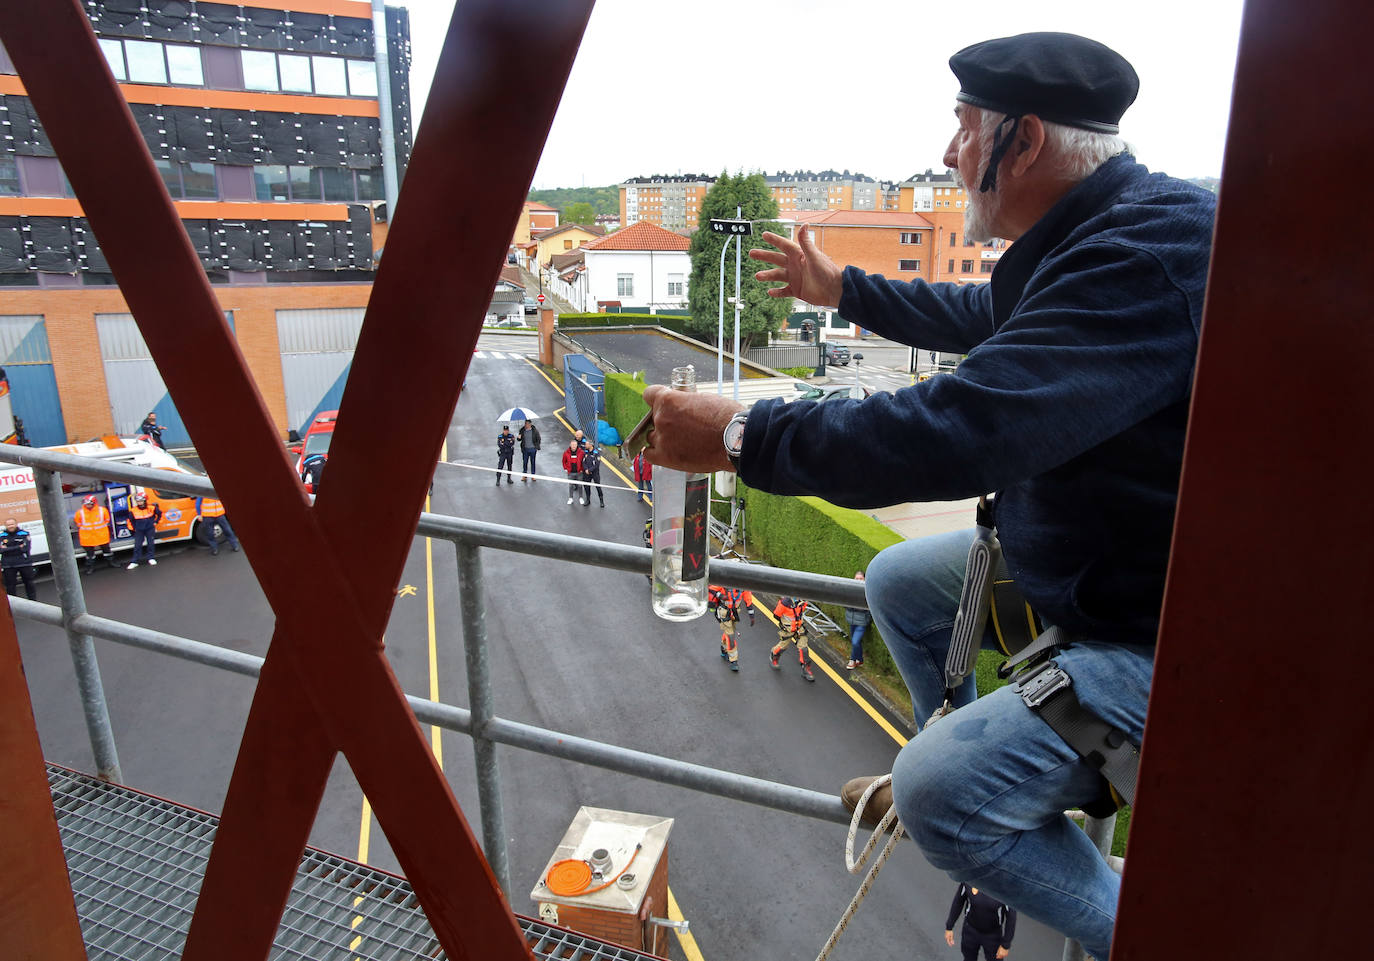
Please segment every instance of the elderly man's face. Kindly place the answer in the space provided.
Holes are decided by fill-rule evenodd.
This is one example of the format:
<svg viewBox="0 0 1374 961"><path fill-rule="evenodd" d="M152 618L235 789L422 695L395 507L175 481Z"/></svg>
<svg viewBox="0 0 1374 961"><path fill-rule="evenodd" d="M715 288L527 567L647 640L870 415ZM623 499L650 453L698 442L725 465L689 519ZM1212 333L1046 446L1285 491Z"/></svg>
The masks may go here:
<svg viewBox="0 0 1374 961"><path fill-rule="evenodd" d="M987 192L979 191L991 145L981 133L982 110L960 102L955 109L959 127L946 150L944 162L955 173L956 179L967 193L964 231L966 240L984 242L1000 236L997 220L1001 210L1003 181L1000 177L998 188Z"/></svg>

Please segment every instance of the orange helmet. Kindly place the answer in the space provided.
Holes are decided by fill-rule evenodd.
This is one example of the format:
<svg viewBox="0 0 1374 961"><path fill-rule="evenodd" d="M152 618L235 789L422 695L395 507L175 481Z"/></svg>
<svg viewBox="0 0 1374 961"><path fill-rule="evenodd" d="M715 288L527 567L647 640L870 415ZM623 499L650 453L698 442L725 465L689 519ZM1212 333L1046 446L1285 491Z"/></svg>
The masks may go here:
<svg viewBox="0 0 1374 961"><path fill-rule="evenodd" d="M86 496L83 503L85 507L93 507L97 505L97 499L93 496Z"/></svg>

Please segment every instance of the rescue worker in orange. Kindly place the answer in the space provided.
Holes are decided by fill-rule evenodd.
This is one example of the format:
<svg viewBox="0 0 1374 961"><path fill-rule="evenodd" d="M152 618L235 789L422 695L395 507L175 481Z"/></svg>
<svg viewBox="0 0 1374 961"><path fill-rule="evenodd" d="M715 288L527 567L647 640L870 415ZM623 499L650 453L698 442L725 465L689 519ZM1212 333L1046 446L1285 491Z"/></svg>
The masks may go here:
<svg viewBox="0 0 1374 961"><path fill-rule="evenodd" d="M808 642L806 625L803 617L809 605L807 601L797 598L782 596L773 612L779 623L779 643L771 649L771 664L774 669L780 669L779 656L789 643L796 643L802 675L807 682L814 682L815 678L807 659Z"/></svg>
<svg viewBox="0 0 1374 961"><path fill-rule="evenodd" d="M709 585L708 590L708 604L721 624L721 657L727 659L731 671L739 672L738 649L736 641L741 606L745 607L752 628L755 622L754 600L751 591L714 585Z"/></svg>
<svg viewBox="0 0 1374 961"><path fill-rule="evenodd" d="M239 543L234 531L227 520L226 509L220 500L210 497L199 497L195 503L205 532L205 541L209 546L213 557L218 555L218 540L215 529L216 524L228 541L232 551L239 552Z"/></svg>
<svg viewBox="0 0 1374 961"><path fill-rule="evenodd" d="M160 506L155 503L150 506L147 493L139 492L135 497L135 503L130 507L128 525L133 534L134 542L134 553L131 562L126 566L126 570L133 570L145 556L150 566L156 566L155 553L156 526L163 516Z"/></svg>
<svg viewBox="0 0 1374 961"><path fill-rule="evenodd" d="M83 500L83 505L74 515L74 522L77 528L79 543L85 554L84 572L88 574L93 573L97 553L102 554L110 568L116 567L110 545L111 539L110 515L106 508L98 504L96 496L88 496Z"/></svg>

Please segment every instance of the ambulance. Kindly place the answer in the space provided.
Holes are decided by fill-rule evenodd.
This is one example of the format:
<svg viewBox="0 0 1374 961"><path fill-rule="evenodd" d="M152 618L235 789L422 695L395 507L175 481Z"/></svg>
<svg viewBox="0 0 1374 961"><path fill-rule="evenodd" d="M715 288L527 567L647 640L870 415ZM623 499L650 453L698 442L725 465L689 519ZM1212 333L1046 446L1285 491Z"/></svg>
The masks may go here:
<svg viewBox="0 0 1374 961"><path fill-rule="evenodd" d="M113 524L111 546L114 551L133 549L133 535L128 523L131 503L137 492L147 493L149 505L161 506L162 516L156 528L156 542L161 543L196 539L205 543L194 497L155 488L141 487L109 480L63 473L62 484L69 532L75 545L76 535L73 517L85 497L92 496L109 511ZM49 561L49 547L41 516L32 468L0 464L0 523L12 516L31 536L31 557L35 564ZM97 441L44 448L48 451L102 460L110 463L162 470L175 474L198 476L202 474L156 445L141 439L108 435Z"/></svg>

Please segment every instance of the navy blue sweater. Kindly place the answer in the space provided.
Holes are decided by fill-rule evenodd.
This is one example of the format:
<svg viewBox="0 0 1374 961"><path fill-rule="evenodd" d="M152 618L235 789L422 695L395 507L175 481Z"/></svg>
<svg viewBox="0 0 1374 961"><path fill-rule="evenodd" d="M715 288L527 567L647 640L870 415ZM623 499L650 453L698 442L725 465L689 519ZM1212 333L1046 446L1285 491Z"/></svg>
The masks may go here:
<svg viewBox="0 0 1374 961"><path fill-rule="evenodd" d="M865 328L913 347L968 354L958 370L898 391L860 400L757 402L748 417L739 474L750 487L781 494L814 494L851 508L961 498L999 491L995 518L1009 567L1028 600L1053 623L1100 640L1153 644L1163 590L1209 257L1215 197L1200 188L1148 171L1126 154L1110 160L1066 195L1003 255L988 284L964 285L891 281L846 267L839 313Z"/></svg>

